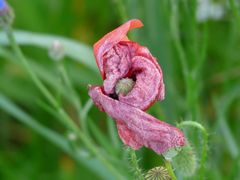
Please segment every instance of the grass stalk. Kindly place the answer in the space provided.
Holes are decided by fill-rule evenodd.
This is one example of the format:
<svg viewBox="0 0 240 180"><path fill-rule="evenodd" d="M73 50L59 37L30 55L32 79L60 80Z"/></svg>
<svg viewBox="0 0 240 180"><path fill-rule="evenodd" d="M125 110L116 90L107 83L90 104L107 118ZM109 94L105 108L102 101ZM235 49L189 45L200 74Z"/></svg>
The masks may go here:
<svg viewBox="0 0 240 180"><path fill-rule="evenodd" d="M36 85L42 93L47 99L54 107L56 109L60 116L63 124L67 127L75 132L86 146L89 150L91 152L108 168L117 179L124 179L124 178L112 164L106 160L94 145L92 141L87 137L86 137L84 133L79 130L79 129L73 121L69 116L60 106L57 101L54 97L42 83L35 73L32 70L24 55L19 47L16 42L15 38L13 34L13 31L11 27L6 28L6 33L9 40L9 42L13 50L18 58L23 64L26 69L30 75L30 76Z"/></svg>

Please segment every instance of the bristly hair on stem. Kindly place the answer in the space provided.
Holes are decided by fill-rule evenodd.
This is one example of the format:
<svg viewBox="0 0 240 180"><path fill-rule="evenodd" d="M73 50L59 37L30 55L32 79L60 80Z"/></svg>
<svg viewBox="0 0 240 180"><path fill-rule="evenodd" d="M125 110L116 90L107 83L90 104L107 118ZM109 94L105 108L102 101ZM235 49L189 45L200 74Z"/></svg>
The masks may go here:
<svg viewBox="0 0 240 180"><path fill-rule="evenodd" d="M208 133L204 126L203 127L200 123L193 121L184 121L179 124L178 125L179 128L188 127L197 128L202 134L202 150L200 164L200 168L199 173L200 179L203 179L205 175L206 166L205 168L205 166L207 158L208 142ZM190 148L191 150L191 147Z"/></svg>
<svg viewBox="0 0 240 180"><path fill-rule="evenodd" d="M133 173L134 171L134 178L138 180L144 180L144 176L141 167L140 169L138 162L140 161L137 158L136 154L134 150L128 147L125 147L125 151L127 152L129 160L130 166Z"/></svg>

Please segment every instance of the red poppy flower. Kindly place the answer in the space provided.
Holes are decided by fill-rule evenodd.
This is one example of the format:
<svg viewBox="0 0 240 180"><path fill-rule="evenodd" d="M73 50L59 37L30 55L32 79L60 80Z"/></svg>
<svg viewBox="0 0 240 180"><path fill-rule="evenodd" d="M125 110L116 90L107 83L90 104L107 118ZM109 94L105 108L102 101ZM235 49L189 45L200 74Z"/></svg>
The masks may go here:
<svg viewBox="0 0 240 180"><path fill-rule="evenodd" d="M153 149L156 153L160 154L168 150L168 149L184 145L185 141L183 133L178 129L164 122L160 121L152 116L144 112L153 103L157 100L164 100L164 87L162 71L155 58L154 58L146 47L141 46L137 43L129 40L126 36L129 30L143 26L142 21L135 19L128 21L111 32L107 34L94 45L94 53L96 60L98 66L103 79L103 87L91 86L89 89L89 94L95 104L103 111L110 115L114 119L116 120L119 136L125 144L136 150L143 146ZM132 88L126 95L122 93L118 94L116 92L116 86L119 81L126 78L130 79L135 82Z"/></svg>

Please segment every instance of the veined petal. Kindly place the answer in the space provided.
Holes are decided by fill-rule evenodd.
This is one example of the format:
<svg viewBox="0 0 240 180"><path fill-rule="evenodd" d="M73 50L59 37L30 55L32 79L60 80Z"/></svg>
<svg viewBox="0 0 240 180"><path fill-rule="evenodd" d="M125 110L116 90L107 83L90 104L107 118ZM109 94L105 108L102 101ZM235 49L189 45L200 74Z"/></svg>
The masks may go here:
<svg viewBox="0 0 240 180"><path fill-rule="evenodd" d="M161 154L169 149L185 145L185 138L183 133L178 129L164 122L160 121L152 116L144 112L148 107L157 100L163 100L165 95L165 91L162 71L155 57L153 57L147 47L142 46L135 42L129 40L126 35L130 29L141 27L143 24L138 20L134 19L125 23L106 35L96 43L94 45L94 54L101 74L104 81L103 83L103 87L89 87L89 95L100 110L104 111L109 115L116 120L119 135L123 142L125 144L136 150L144 146L153 149L156 153ZM132 82L131 87L125 94L124 91L119 91L119 82L123 88L128 86L124 83L126 79L130 80Z"/></svg>
<svg viewBox="0 0 240 180"><path fill-rule="evenodd" d="M130 105L143 110L147 109L156 99L159 93L159 89L161 85L161 79L162 79L161 75L155 65L150 61L146 58L141 56L135 56L132 60L132 64L131 68L133 72L136 77L136 81L135 85L131 91L125 96L119 95L119 101Z"/></svg>
<svg viewBox="0 0 240 180"><path fill-rule="evenodd" d="M164 97L165 87L164 89L163 76L162 71L155 58L151 54L147 48L142 46L135 42L127 41L122 41L112 47L109 51L104 54L103 58L104 62L103 68L105 76L104 85L104 91L107 95L114 93L114 88L118 80L122 78L132 78L132 77L136 78L136 83L134 89L126 96L119 96L119 101L125 102L141 109L146 109L156 100L162 100Z"/></svg>
<svg viewBox="0 0 240 180"><path fill-rule="evenodd" d="M150 148L156 152L156 153L161 154L171 148L182 146L185 144L185 139L183 133L178 129L168 124L157 119L141 110L129 105L113 99L103 94L101 87L90 87L89 92L90 97L92 98L95 104L117 121L119 134L124 143L132 148L136 150L143 146Z"/></svg>

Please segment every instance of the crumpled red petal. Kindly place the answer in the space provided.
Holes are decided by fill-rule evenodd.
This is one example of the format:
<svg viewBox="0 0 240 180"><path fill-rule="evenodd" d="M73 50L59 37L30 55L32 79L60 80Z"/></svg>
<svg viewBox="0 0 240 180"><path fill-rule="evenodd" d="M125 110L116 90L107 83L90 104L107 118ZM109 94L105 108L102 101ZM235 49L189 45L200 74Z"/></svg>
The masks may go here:
<svg viewBox="0 0 240 180"><path fill-rule="evenodd" d="M148 108L157 100L164 100L165 90L162 71L156 59L151 54L147 48L129 40L126 35L129 30L143 26L142 21L135 19L125 23L106 35L96 43L94 45L94 54L101 74L104 81L103 83L103 87L91 87L89 90L89 94L97 106L103 111L107 113L116 120L119 135L123 142L134 149L138 149L143 146L149 147L159 154L171 148L184 145L184 136L182 132L176 128L168 124L158 120L143 111ZM130 78L135 81L134 87L132 89L127 95L120 94L116 95L115 91L115 87L118 81L123 78Z"/></svg>
<svg viewBox="0 0 240 180"><path fill-rule="evenodd" d="M91 98L92 98L94 102L100 109L104 111L117 121L117 125L120 136L124 143L132 148L136 150L143 146L153 149L156 153L160 154L164 152L173 147L183 146L185 142L184 136L182 132L178 129L164 122L160 121L152 116L139 109L124 103L120 102L109 97L103 94L101 87L89 87L89 94Z"/></svg>
<svg viewBox="0 0 240 180"><path fill-rule="evenodd" d="M94 44L94 53L96 60L98 66L101 74L104 78L103 61L102 56L108 51L115 45L119 42L123 40L125 41L129 39L127 37L126 35L130 29L139 28L143 25L141 21L137 19L133 19L128 21L114 30L107 34Z"/></svg>

